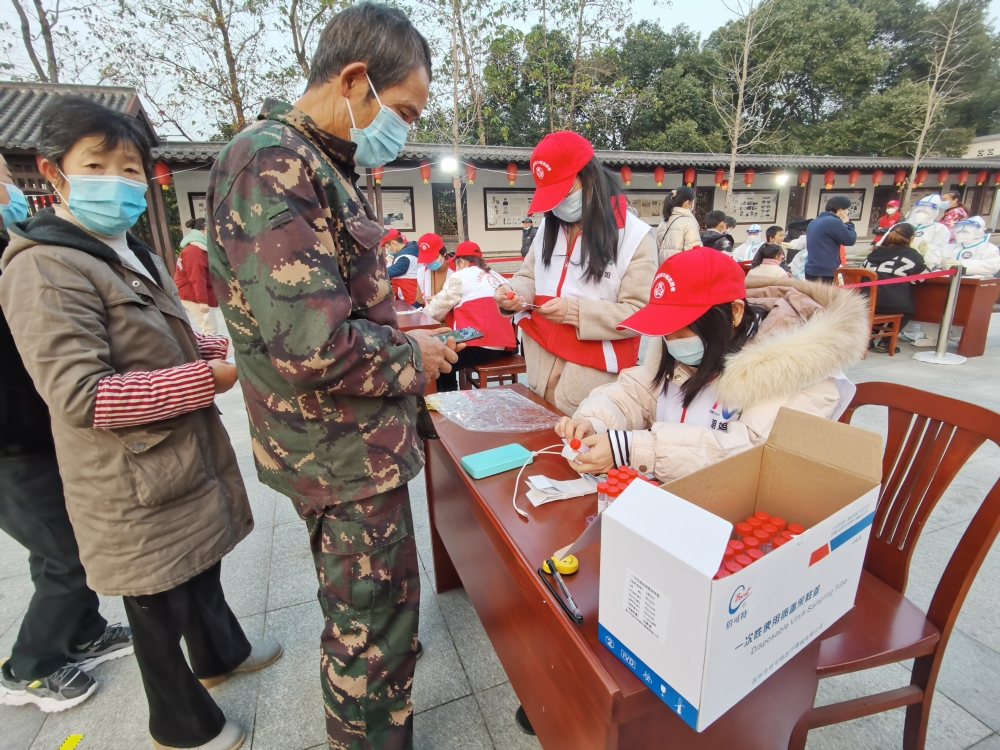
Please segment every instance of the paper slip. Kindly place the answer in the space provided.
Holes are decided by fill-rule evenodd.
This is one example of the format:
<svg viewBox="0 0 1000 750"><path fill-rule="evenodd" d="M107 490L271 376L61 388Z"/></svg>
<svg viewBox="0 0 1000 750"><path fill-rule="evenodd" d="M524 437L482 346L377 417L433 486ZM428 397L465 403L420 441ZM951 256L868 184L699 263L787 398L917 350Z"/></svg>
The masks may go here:
<svg viewBox="0 0 1000 750"><path fill-rule="evenodd" d="M412 309L408 310L396 310L397 315L403 315L416 314L422 312L422 310L416 309Z"/></svg>
<svg viewBox="0 0 1000 750"><path fill-rule="evenodd" d="M563 457L572 462L577 461L577 457L590 451L590 447L582 444L578 451L572 449L567 441L563 439L564 445L561 454Z"/></svg>
<svg viewBox="0 0 1000 750"><path fill-rule="evenodd" d="M537 475L528 478L527 482L529 489L527 495L532 504L536 506L554 501L587 495L595 492L594 488L586 479L566 480L553 480L541 475Z"/></svg>

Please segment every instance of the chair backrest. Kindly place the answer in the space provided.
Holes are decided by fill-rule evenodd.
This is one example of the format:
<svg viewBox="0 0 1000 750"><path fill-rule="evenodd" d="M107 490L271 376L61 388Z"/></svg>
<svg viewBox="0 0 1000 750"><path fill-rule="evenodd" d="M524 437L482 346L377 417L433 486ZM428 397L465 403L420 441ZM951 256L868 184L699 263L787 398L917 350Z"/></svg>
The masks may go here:
<svg viewBox="0 0 1000 750"><path fill-rule="evenodd" d="M749 260L747 261L740 261L739 264L745 275L748 274L751 269L753 261Z"/></svg>
<svg viewBox="0 0 1000 750"><path fill-rule="evenodd" d="M873 271L869 269L841 267L834 272L834 280L837 285L850 285L858 283L864 283L878 280L877 274ZM876 304L877 291L877 287L867 287L860 291L867 292L869 299L869 309L870 317L874 317Z"/></svg>
<svg viewBox="0 0 1000 750"><path fill-rule="evenodd" d="M890 383L870 382L858 384L856 396L840 421L849 423L858 407L869 405L888 407L888 431L883 459L883 474L880 496L865 560L865 569L901 593L905 590L910 562L916 543L928 517L945 491L972 454L988 440L1000 446L1000 414L976 405L909 387ZM928 618L947 636L984 559L1000 531L1000 483L999 479L989 491L962 537L939 582L928 610Z"/></svg>

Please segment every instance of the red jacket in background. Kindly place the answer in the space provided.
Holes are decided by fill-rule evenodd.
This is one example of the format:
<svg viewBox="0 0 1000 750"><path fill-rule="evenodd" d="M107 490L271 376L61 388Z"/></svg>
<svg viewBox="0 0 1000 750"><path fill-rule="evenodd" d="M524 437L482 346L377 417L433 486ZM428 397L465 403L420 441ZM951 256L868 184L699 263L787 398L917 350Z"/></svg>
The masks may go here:
<svg viewBox="0 0 1000 750"><path fill-rule="evenodd" d="M206 251L196 244L190 243L182 249L176 265L174 280L181 300L195 302L201 304L207 304L211 307L218 307L218 302L211 282Z"/></svg>

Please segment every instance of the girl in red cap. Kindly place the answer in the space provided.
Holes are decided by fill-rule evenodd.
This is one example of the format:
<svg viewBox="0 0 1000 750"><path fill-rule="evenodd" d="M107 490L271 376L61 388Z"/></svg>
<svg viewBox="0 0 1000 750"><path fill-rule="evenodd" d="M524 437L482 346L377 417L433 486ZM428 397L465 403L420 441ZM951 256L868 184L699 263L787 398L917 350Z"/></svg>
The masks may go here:
<svg viewBox="0 0 1000 750"><path fill-rule="evenodd" d="M855 291L789 279L745 279L740 266L724 254L704 247L671 256L658 270L653 280L649 305L621 323L622 327L663 339L662 345L651 347L643 365L624 371L615 383L600 388L583 401L572 418L563 418L555 430L561 437L577 437L591 448L574 467L581 472L601 473L617 466L628 466L664 481L676 479L764 442L782 406L834 420L844 412L855 390L841 373L865 354L870 331L867 300Z"/></svg>
<svg viewBox="0 0 1000 750"><path fill-rule="evenodd" d="M516 338L510 318L500 314L494 301L495 291L507 281L499 274L491 270L483 259L481 249L475 242L465 241L457 246L455 254L456 272L448 278L443 288L423 309L426 314L446 323L454 330L472 326L483 334L483 338L472 341L460 352L451 372L442 374L437 381L438 392L458 390L457 375L459 370L494 361L516 348Z"/></svg>
<svg viewBox="0 0 1000 750"><path fill-rule="evenodd" d="M443 240L438 234L428 233L421 236L417 243L418 249L416 278L420 296L424 305L444 287L447 280L453 273L447 262L446 251Z"/></svg>
<svg viewBox="0 0 1000 750"><path fill-rule="evenodd" d="M875 236L881 236L887 233L900 219L899 208L900 204L899 200L893 199L888 202L885 210L885 214L879 218L874 231Z"/></svg>
<svg viewBox="0 0 1000 750"><path fill-rule="evenodd" d="M619 323L645 305L656 262L655 241L649 226L628 209L628 204L614 177L601 166L589 141L574 132L562 131L547 135L533 150L530 165L536 188L528 213L546 213L519 272L494 295L504 313L512 315L522 331L529 386L539 395L566 412L572 412L593 388L614 381L619 372L636 364L640 339L634 332L617 328Z"/></svg>

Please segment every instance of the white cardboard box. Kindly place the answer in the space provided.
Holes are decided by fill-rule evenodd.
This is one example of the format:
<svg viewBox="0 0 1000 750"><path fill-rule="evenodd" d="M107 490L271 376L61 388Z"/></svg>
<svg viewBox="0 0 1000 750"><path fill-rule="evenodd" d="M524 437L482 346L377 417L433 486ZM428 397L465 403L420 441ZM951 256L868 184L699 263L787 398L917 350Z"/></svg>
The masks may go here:
<svg viewBox="0 0 1000 750"><path fill-rule="evenodd" d="M606 646L695 730L704 730L853 606L877 501L881 472L882 443L878 434L782 408L766 443L660 488L634 482L602 516L599 636ZM713 582L735 523L761 509L804 526L808 531L736 574Z"/></svg>

